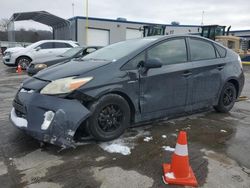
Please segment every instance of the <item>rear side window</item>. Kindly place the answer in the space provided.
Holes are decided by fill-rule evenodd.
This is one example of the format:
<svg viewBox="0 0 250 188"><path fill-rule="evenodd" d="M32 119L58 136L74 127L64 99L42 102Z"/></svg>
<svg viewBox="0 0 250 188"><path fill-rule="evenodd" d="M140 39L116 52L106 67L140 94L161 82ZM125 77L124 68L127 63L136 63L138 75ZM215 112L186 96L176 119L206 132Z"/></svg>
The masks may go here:
<svg viewBox="0 0 250 188"><path fill-rule="evenodd" d="M173 64L187 62L187 53L185 39L183 38L179 38L181 39L175 39L167 41L156 46L149 50L148 51L148 59L159 58L162 62L164 65L168 65Z"/></svg>
<svg viewBox="0 0 250 188"><path fill-rule="evenodd" d="M222 58L226 56L226 49L222 47L217 44L214 44L220 56L221 58L222 56Z"/></svg>
<svg viewBox="0 0 250 188"><path fill-rule="evenodd" d="M54 48L71 48L73 47L67 43L62 43L56 42L58 43L54 43L54 47L55 46Z"/></svg>
<svg viewBox="0 0 250 188"><path fill-rule="evenodd" d="M207 41L198 39L190 38L189 43L190 47L191 59L192 61L205 60L212 59L216 58L215 48L213 47L212 43L208 42Z"/></svg>

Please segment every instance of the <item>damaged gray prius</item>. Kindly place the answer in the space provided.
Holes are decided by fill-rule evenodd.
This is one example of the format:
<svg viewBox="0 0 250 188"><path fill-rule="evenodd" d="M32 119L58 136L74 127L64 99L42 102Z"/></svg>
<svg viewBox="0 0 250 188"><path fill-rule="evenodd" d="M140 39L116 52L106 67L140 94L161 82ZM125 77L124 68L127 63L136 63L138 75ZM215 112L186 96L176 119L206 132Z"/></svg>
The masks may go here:
<svg viewBox="0 0 250 188"><path fill-rule="evenodd" d="M174 35L170 36L157 36L139 39L129 40L110 45L80 59L75 59L68 63L59 65L43 70L33 77L24 81L17 93L13 102L13 108L11 112L10 119L14 125L40 141L55 144L65 148L74 146L77 137L87 136L100 141L107 141L118 137L130 126L146 121L167 117L167 118L196 112L201 109L213 106L217 112L228 112L232 108L244 85L244 77L240 58L236 53L210 40L196 36L188 35Z"/></svg>

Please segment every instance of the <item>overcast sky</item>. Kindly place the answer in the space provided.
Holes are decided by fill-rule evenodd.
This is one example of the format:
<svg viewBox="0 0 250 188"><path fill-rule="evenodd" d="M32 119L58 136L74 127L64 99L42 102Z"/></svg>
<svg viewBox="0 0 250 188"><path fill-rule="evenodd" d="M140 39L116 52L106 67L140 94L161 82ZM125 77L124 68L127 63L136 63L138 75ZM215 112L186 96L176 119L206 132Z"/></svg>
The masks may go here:
<svg viewBox="0 0 250 188"><path fill-rule="evenodd" d="M167 24L171 23L171 21L177 21L181 24L188 24L197 25L201 24L202 16L202 12L204 9L204 24L218 24L227 26L232 25L232 30L243 29L250 29L250 0L208 0L204 1L198 0L126 0L89 0L89 16L92 17L116 19L118 17L123 17L130 21L136 21L151 22ZM18 12L37 11L44 10L56 15L67 19L73 16L72 6L73 0L0 0L0 18L9 18L13 13ZM85 0L74 0L74 16L85 16ZM32 23L33 22L25 23L21 22L16 24L17 28L30 26L36 28L49 29L41 25Z"/></svg>

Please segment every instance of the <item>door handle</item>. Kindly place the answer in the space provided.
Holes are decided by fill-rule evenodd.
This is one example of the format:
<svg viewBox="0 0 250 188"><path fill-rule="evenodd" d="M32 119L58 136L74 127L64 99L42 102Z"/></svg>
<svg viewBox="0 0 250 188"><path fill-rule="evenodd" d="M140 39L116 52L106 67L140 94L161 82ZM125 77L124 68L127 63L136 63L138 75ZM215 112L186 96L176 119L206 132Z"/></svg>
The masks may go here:
<svg viewBox="0 0 250 188"><path fill-rule="evenodd" d="M224 67L224 65L218 65L217 68L219 71L223 69Z"/></svg>
<svg viewBox="0 0 250 188"><path fill-rule="evenodd" d="M185 77L188 77L193 74L192 73L191 71L185 71L182 75Z"/></svg>

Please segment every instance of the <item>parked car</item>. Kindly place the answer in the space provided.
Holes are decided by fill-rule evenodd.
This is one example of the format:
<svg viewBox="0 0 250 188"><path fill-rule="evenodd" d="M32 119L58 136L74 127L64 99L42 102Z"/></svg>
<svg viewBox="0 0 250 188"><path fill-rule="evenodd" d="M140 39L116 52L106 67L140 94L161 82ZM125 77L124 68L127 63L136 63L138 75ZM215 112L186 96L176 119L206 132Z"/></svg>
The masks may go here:
<svg viewBox="0 0 250 188"><path fill-rule="evenodd" d="M8 66L16 66L20 64L23 69L26 69L29 64L33 61L35 61L43 57L51 57L49 58L55 57L63 53L69 49L80 45L76 42L72 41L56 40L43 40L38 42L37 42L30 45L24 48L25 47L20 47L10 48L5 51L3 59L4 64Z"/></svg>
<svg viewBox="0 0 250 188"><path fill-rule="evenodd" d="M129 40L110 45L88 55L81 59L48 68L25 81L18 91L14 100L10 118L14 125L40 141L47 142L64 147L74 146L75 136L83 132L89 134L97 140L106 141L119 137L127 128L137 123L156 119L173 117L189 113L193 113L198 110L212 106L219 112L227 112L231 110L236 100L240 96L244 83L244 77L240 57L234 52L211 40L196 36L188 35L170 35L162 37L157 36L139 39Z"/></svg>
<svg viewBox="0 0 250 188"><path fill-rule="evenodd" d="M79 58L84 56L97 50L101 48L100 46L90 46L86 47L75 47L68 50L62 54L57 56L58 57L50 58L43 58L36 61L34 61L28 66L27 71L28 75L32 76L41 70L55 64L62 62L66 62L74 58Z"/></svg>

